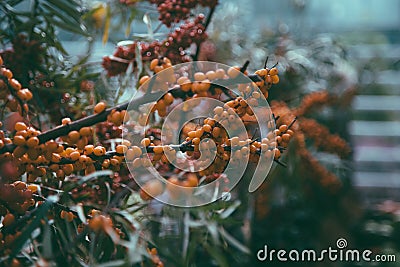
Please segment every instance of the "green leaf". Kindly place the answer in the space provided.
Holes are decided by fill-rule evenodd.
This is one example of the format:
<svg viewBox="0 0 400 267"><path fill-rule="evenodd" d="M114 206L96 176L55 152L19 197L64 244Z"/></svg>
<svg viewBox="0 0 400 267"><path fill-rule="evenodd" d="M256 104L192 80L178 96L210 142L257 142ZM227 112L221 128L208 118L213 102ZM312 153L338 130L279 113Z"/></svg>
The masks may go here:
<svg viewBox="0 0 400 267"><path fill-rule="evenodd" d="M129 35L131 31L131 25L133 21L135 18L136 14L136 10L131 10L130 15L128 19L127 26L125 30L125 36L128 37L129 37Z"/></svg>
<svg viewBox="0 0 400 267"><path fill-rule="evenodd" d="M89 35L85 30L80 27L75 27L63 22L57 20L49 17L49 18L46 19L53 24L61 29L63 29L72 33L74 33L88 37Z"/></svg>
<svg viewBox="0 0 400 267"><path fill-rule="evenodd" d="M107 3L106 10L106 15L103 34L102 41L102 43L105 44L107 43L109 37L109 33L111 21L111 9L109 3Z"/></svg>
<svg viewBox="0 0 400 267"><path fill-rule="evenodd" d="M205 244L203 245L206 250L215 260L218 264L217 265L221 267L228 267L229 265L226 258L223 255L219 248L213 246L212 248L209 244Z"/></svg>
<svg viewBox="0 0 400 267"><path fill-rule="evenodd" d="M46 216L47 216L48 211L53 205L55 203L59 200L57 196L49 196L45 202L37 208L37 210L31 215L36 217L29 223L20 236L14 241L10 256L11 259L15 257L21 250L30 237L33 231L38 228L41 224L41 220Z"/></svg>
<svg viewBox="0 0 400 267"><path fill-rule="evenodd" d="M152 27L151 19L149 14L147 13L145 13L143 17L143 22L146 24L149 37L151 38L149 39L153 39L155 37L153 37L154 35Z"/></svg>
<svg viewBox="0 0 400 267"><path fill-rule="evenodd" d="M241 203L240 200L236 200L235 202L220 214L220 218L222 219L226 219L228 217L239 207Z"/></svg>
<svg viewBox="0 0 400 267"><path fill-rule="evenodd" d="M226 241L235 247L239 250L244 253L249 254L251 253L249 249L244 245L242 244L232 236L228 233L227 233L223 227L219 227L218 230L222 237L226 239Z"/></svg>
<svg viewBox="0 0 400 267"><path fill-rule="evenodd" d="M96 265L96 267L113 267L122 266L126 266L127 263L123 260L114 260L116 261L111 261L104 263Z"/></svg>
<svg viewBox="0 0 400 267"><path fill-rule="evenodd" d="M47 0L51 5L72 18L77 22L80 23L81 13L81 11L80 4L74 1L54 0ZM44 4L46 3L41 3Z"/></svg>

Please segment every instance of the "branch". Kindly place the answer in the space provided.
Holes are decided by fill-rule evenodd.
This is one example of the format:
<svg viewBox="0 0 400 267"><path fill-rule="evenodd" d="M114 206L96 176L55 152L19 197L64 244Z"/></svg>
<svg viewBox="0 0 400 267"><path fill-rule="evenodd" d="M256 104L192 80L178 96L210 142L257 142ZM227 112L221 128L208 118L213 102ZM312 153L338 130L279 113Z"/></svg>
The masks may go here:
<svg viewBox="0 0 400 267"><path fill-rule="evenodd" d="M83 127L91 126L99 122L105 121L112 110L127 110L129 106L133 109L137 109L140 105L148 103L157 100L164 92L156 92L154 93L146 94L138 98L128 102L109 108L98 114L95 114L82 118L71 123L54 128L37 136L41 144L58 137L66 135L71 131L77 130L78 131ZM0 154L7 152L11 152L17 147L13 144L9 144L0 149Z"/></svg>
<svg viewBox="0 0 400 267"><path fill-rule="evenodd" d="M159 92L147 93L131 101L109 108L98 114L93 114L75 121L69 124L59 126L48 131L40 134L37 136L41 144L53 139L66 135L70 132L75 130L78 131L83 127L91 126L97 123L107 120L107 116L114 110L127 110L129 106L132 109L137 110L139 106L158 100L165 92ZM248 82L248 78L254 82L262 80L262 78L256 74L249 74L247 78L241 75L232 79L220 79L214 80L212 84L217 87L222 88L225 94L229 93L229 89L223 88L232 85L239 84ZM191 91L185 92L181 90L179 86L175 86L167 91L175 97L184 99L193 96L194 93ZM7 144L0 150L0 154L8 152L12 153L17 145L11 144Z"/></svg>

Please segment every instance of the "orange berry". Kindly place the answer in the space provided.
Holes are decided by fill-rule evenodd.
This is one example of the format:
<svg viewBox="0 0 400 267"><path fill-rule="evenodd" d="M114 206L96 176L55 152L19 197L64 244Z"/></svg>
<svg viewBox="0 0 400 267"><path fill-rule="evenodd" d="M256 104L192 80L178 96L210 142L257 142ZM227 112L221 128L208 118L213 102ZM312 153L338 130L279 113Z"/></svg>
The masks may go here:
<svg viewBox="0 0 400 267"><path fill-rule="evenodd" d="M282 140L286 142L290 140L291 136L290 134L286 133L282 135Z"/></svg>
<svg viewBox="0 0 400 267"><path fill-rule="evenodd" d="M69 155L71 159L72 160L74 161L79 160L80 154L78 151L75 151L73 152Z"/></svg>
<svg viewBox="0 0 400 267"><path fill-rule="evenodd" d="M72 131L68 133L68 137L70 142L75 143L80 139L80 135L78 131Z"/></svg>
<svg viewBox="0 0 400 267"><path fill-rule="evenodd" d="M163 193L164 189L163 185L160 181L156 179L154 179L147 181L142 187L140 193L140 197L144 200L148 200L159 195Z"/></svg>
<svg viewBox="0 0 400 267"><path fill-rule="evenodd" d="M103 164L102 162L102 167L106 169L107 168L110 166L110 160L108 159L104 159Z"/></svg>
<svg viewBox="0 0 400 267"><path fill-rule="evenodd" d="M278 148L274 148L274 159L276 159L280 158L281 154L280 150Z"/></svg>
<svg viewBox="0 0 400 267"><path fill-rule="evenodd" d="M161 146L156 146L153 148L153 152L156 154L162 154L163 152L163 147Z"/></svg>
<svg viewBox="0 0 400 267"><path fill-rule="evenodd" d="M203 128L204 132L209 132L207 133L211 132L212 128L209 124L204 124L202 127L202 130Z"/></svg>
<svg viewBox="0 0 400 267"><path fill-rule="evenodd" d="M150 63L150 70L152 70L152 72L159 63L159 60L157 59L153 59Z"/></svg>
<svg viewBox="0 0 400 267"><path fill-rule="evenodd" d="M12 225L15 221L15 216L13 214L9 213L5 215L3 219L2 223L4 227L8 227Z"/></svg>
<svg viewBox="0 0 400 267"><path fill-rule="evenodd" d="M69 176L67 175L71 175L74 170L73 164L64 164L62 168L65 174L65 175Z"/></svg>
<svg viewBox="0 0 400 267"><path fill-rule="evenodd" d="M104 102L100 102L96 104L94 108L94 113L98 114L99 113L103 112L106 108L106 104Z"/></svg>
<svg viewBox="0 0 400 267"><path fill-rule="evenodd" d="M228 76L231 78L236 78L240 73L240 67L234 66L236 67L230 67L227 72Z"/></svg>
<svg viewBox="0 0 400 267"><path fill-rule="evenodd" d="M62 125L70 124L72 122L70 118L63 118L62 121Z"/></svg>
<svg viewBox="0 0 400 267"><path fill-rule="evenodd" d="M279 82L279 76L277 75L273 75L275 76L271 76L272 82L274 84L280 83Z"/></svg>
<svg viewBox="0 0 400 267"><path fill-rule="evenodd" d="M128 149L126 145L121 145L123 144L119 145L116 147L116 151L118 154L122 154L126 153Z"/></svg>
<svg viewBox="0 0 400 267"><path fill-rule="evenodd" d="M149 138L144 138L143 140L142 138L141 145L144 147L146 147L150 145L151 141Z"/></svg>
<svg viewBox="0 0 400 267"><path fill-rule="evenodd" d="M92 128L90 127L83 127L79 130L79 134L82 136L88 136L92 135Z"/></svg>
<svg viewBox="0 0 400 267"><path fill-rule="evenodd" d="M279 127L279 131L283 133L284 132L285 132L288 130L288 126L284 124Z"/></svg>
<svg viewBox="0 0 400 267"><path fill-rule="evenodd" d="M25 123L21 122L17 122L14 127L14 128L16 131L20 131L27 130L27 127Z"/></svg>
<svg viewBox="0 0 400 267"><path fill-rule="evenodd" d="M165 94L163 98L165 102L166 105L170 105L174 100L174 98L171 93L166 93L168 94Z"/></svg>
<svg viewBox="0 0 400 267"><path fill-rule="evenodd" d="M270 69L269 74L272 76L274 76L278 74L278 70L275 66L274 68Z"/></svg>
<svg viewBox="0 0 400 267"><path fill-rule="evenodd" d="M17 136L14 136L13 140L13 144L18 146L22 146L25 145L26 141L24 137L20 135L15 135Z"/></svg>
<svg viewBox="0 0 400 267"><path fill-rule="evenodd" d="M36 136L32 136L34 137L30 137L26 142L26 145L31 148L34 147L38 146L39 144L39 140Z"/></svg>
<svg viewBox="0 0 400 267"><path fill-rule="evenodd" d="M139 81L139 85L142 85L147 82L150 78L148 75L145 75L141 77Z"/></svg>
<svg viewBox="0 0 400 267"><path fill-rule="evenodd" d="M86 145L84 148L84 154L87 155L91 155L94 151L94 146L92 145Z"/></svg>
<svg viewBox="0 0 400 267"><path fill-rule="evenodd" d="M207 78L205 74L202 72L196 72L194 75L194 79L197 81L202 81L206 79Z"/></svg>
<svg viewBox="0 0 400 267"><path fill-rule="evenodd" d="M13 78L11 78L10 80L9 78L9 82L8 80L10 86L14 89L18 91L19 89L20 91L22 87L18 80L17 80Z"/></svg>
<svg viewBox="0 0 400 267"><path fill-rule="evenodd" d="M223 79L225 75L226 74L224 69L217 69L215 72L217 80L218 79Z"/></svg>
<svg viewBox="0 0 400 267"><path fill-rule="evenodd" d="M93 151L93 153L97 156L101 156L105 155L106 151L106 149L104 147L100 146L96 146Z"/></svg>

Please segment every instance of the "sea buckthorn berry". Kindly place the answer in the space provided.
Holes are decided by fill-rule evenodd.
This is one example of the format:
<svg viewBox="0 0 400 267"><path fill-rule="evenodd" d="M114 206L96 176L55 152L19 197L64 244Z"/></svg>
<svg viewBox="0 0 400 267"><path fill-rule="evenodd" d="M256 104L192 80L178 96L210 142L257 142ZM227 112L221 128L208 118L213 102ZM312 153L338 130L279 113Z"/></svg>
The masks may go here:
<svg viewBox="0 0 400 267"><path fill-rule="evenodd" d="M127 150L125 154L125 158L127 161L131 161L135 159L136 156L134 150L130 148L130 149Z"/></svg>
<svg viewBox="0 0 400 267"><path fill-rule="evenodd" d="M19 98L23 101L28 101L32 99L33 97L32 92L28 89L24 88L26 89L22 89L17 92L17 94L18 98Z"/></svg>
<svg viewBox="0 0 400 267"><path fill-rule="evenodd" d="M15 221L15 216L13 214L9 213L5 215L2 222L3 226L6 227L11 226Z"/></svg>
<svg viewBox="0 0 400 267"><path fill-rule="evenodd" d="M106 149L104 147L100 146L96 146L93 151L93 153L97 156L101 156L105 155L106 151Z"/></svg>
<svg viewBox="0 0 400 267"><path fill-rule="evenodd" d="M17 136L14 136L13 140L13 144L18 146L22 146L25 145L26 141L24 137L20 135L15 135Z"/></svg>
<svg viewBox="0 0 400 267"><path fill-rule="evenodd" d="M150 70L154 71L155 67L158 66L159 62L159 60L157 59L153 59L150 63Z"/></svg>
<svg viewBox="0 0 400 267"><path fill-rule="evenodd" d="M115 123L114 124L119 126L122 122L120 111L114 110L116 111L112 112L111 117L111 122Z"/></svg>
<svg viewBox="0 0 400 267"><path fill-rule="evenodd" d="M294 131L290 129L289 129L285 132L291 136L295 135L294 134Z"/></svg>
<svg viewBox="0 0 400 267"><path fill-rule="evenodd" d="M53 153L52 154L51 161L55 163L59 163L61 160L61 156L59 154Z"/></svg>
<svg viewBox="0 0 400 267"><path fill-rule="evenodd" d="M211 125L207 124L205 124L202 126L202 130L203 128L204 132L209 132L207 133L211 132L212 128Z"/></svg>
<svg viewBox="0 0 400 267"><path fill-rule="evenodd" d="M282 139L283 141L288 142L290 140L291 136L290 134L286 133L282 135Z"/></svg>
<svg viewBox="0 0 400 267"><path fill-rule="evenodd" d="M286 132L288 130L288 126L284 124L279 127L279 131L282 133Z"/></svg>
<svg viewBox="0 0 400 267"><path fill-rule="evenodd" d="M268 72L267 71L266 69L262 69L258 70L254 73L260 76L266 76Z"/></svg>
<svg viewBox="0 0 400 267"><path fill-rule="evenodd" d="M57 164L51 164L49 167L50 170L54 172L55 172L60 169L60 166Z"/></svg>
<svg viewBox="0 0 400 267"><path fill-rule="evenodd" d="M162 154L163 152L163 147L161 146L156 146L153 148L153 152L156 154Z"/></svg>
<svg viewBox="0 0 400 267"><path fill-rule="evenodd" d="M195 145L199 145L200 141L200 138L196 137L194 139L193 137L192 143Z"/></svg>
<svg viewBox="0 0 400 267"><path fill-rule="evenodd" d="M15 131L22 131L27 129L27 127L25 123L21 122L17 122L14 127Z"/></svg>
<svg viewBox="0 0 400 267"><path fill-rule="evenodd" d="M278 74L278 70L275 66L274 68L271 68L269 72L270 75L273 76L277 75Z"/></svg>
<svg viewBox="0 0 400 267"><path fill-rule="evenodd" d="M84 148L84 154L87 155L91 155L94 151L94 146L92 145L86 145Z"/></svg>
<svg viewBox="0 0 400 267"><path fill-rule="evenodd" d="M206 79L207 78L205 74L202 72L196 72L194 75L194 79L197 81L202 81Z"/></svg>
<svg viewBox="0 0 400 267"><path fill-rule="evenodd" d="M113 158L109 160L111 161L110 162L112 166L118 166L120 164L119 160L118 160L114 158Z"/></svg>
<svg viewBox="0 0 400 267"><path fill-rule="evenodd" d="M81 137L78 131L72 131L68 133L69 142L70 140L72 143L76 143L80 138Z"/></svg>
<svg viewBox="0 0 400 267"><path fill-rule="evenodd" d="M121 145L123 144L119 145L116 147L116 151L118 154L122 154L126 153L126 152L128 149L126 145Z"/></svg>
<svg viewBox="0 0 400 267"><path fill-rule="evenodd" d="M145 75L141 77L139 81L139 85L142 85L147 82L150 78L148 75Z"/></svg>
<svg viewBox="0 0 400 267"><path fill-rule="evenodd" d="M107 168L110 166L110 160L108 159L104 159L103 164L102 162L102 167L106 169Z"/></svg>
<svg viewBox="0 0 400 267"><path fill-rule="evenodd" d="M35 184L29 184L27 187L28 189L32 191L32 193L36 193L39 189L39 186Z"/></svg>
<svg viewBox="0 0 400 267"><path fill-rule="evenodd" d="M222 107L215 107L214 109L214 113L217 115L221 115L223 111L224 111Z"/></svg>
<svg viewBox="0 0 400 267"><path fill-rule="evenodd" d="M18 80L17 80L13 78L12 79L8 79L10 80L8 81L11 87L16 90L21 90L22 87Z"/></svg>
<svg viewBox="0 0 400 267"><path fill-rule="evenodd" d="M88 136L92 135L92 131L93 132L91 127L83 127L79 130L79 134L82 136Z"/></svg>
<svg viewBox="0 0 400 267"><path fill-rule="evenodd" d="M32 136L34 137L30 137L26 142L26 145L31 148L34 147L38 146L39 144L39 140L36 136Z"/></svg>
<svg viewBox="0 0 400 267"><path fill-rule="evenodd" d="M51 140L47 142L46 143L46 149L51 152L55 152L56 151L58 147L58 143L56 141L52 140Z"/></svg>
<svg viewBox="0 0 400 267"><path fill-rule="evenodd" d="M193 138L196 137L196 131L189 131L191 132L187 132L189 133L187 134L189 138Z"/></svg>
<svg viewBox="0 0 400 267"><path fill-rule="evenodd" d="M281 155L281 153L279 149L278 148L274 148L273 152L274 150L274 159L279 159Z"/></svg>
<svg viewBox="0 0 400 267"><path fill-rule="evenodd" d="M151 142L149 138L144 138L143 140L142 138L141 144L144 148L145 147L149 146Z"/></svg>
<svg viewBox="0 0 400 267"><path fill-rule="evenodd" d="M142 150L137 146L133 146L131 149L134 151L135 157L140 157L142 154Z"/></svg>
<svg viewBox="0 0 400 267"><path fill-rule="evenodd" d="M218 79L223 79L225 77L225 73L226 74L224 69L217 69L215 72L217 80Z"/></svg>
<svg viewBox="0 0 400 267"><path fill-rule="evenodd" d="M106 104L104 102L100 102L96 104L94 108L94 113L98 114L99 113L103 112L106 108Z"/></svg>
<svg viewBox="0 0 400 267"><path fill-rule="evenodd" d="M221 132L221 128L217 127L214 127L212 131L212 134L214 138L218 138L220 136Z"/></svg>
<svg viewBox="0 0 400 267"><path fill-rule="evenodd" d="M272 83L275 84L279 83L279 76L277 75L273 75L275 76L271 76Z"/></svg>
<svg viewBox="0 0 400 267"><path fill-rule="evenodd" d="M69 158L70 156L71 160L75 161L78 160L81 155L82 154L77 151L75 151L73 152L70 154L69 153Z"/></svg>
<svg viewBox="0 0 400 267"><path fill-rule="evenodd" d="M236 78L240 73L240 67L236 66L234 67L230 67L227 72L228 76L231 78Z"/></svg>
<svg viewBox="0 0 400 267"><path fill-rule="evenodd" d="M209 71L205 74L207 78L207 79L212 80L216 79L217 77L217 75L215 71Z"/></svg>
<svg viewBox="0 0 400 267"><path fill-rule="evenodd" d="M120 118L122 122L126 123L127 122L130 120L130 116L128 112L125 110L121 110L120 115L121 118Z"/></svg>
<svg viewBox="0 0 400 267"><path fill-rule="evenodd" d="M174 100L174 98L171 93L166 93L168 94L165 94L163 98L166 104L166 105L170 105Z"/></svg>
<svg viewBox="0 0 400 267"><path fill-rule="evenodd" d="M149 200L156 196L157 196L163 193L164 189L163 185L160 181L156 179L152 179L152 180L147 181L142 187L140 191L140 197L144 200Z"/></svg>
<svg viewBox="0 0 400 267"><path fill-rule="evenodd" d="M17 181L12 184L14 185L16 190L23 190L27 188L27 186L25 182L19 181Z"/></svg>
<svg viewBox="0 0 400 267"><path fill-rule="evenodd" d="M62 121L62 125L70 124L72 122L70 118L63 118Z"/></svg>

